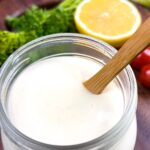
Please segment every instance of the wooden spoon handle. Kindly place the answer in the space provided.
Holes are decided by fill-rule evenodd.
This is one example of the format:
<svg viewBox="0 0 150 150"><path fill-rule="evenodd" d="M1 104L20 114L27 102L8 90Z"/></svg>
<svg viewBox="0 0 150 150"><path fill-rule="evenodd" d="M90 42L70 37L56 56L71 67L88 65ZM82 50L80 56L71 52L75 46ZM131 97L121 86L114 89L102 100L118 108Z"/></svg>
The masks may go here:
<svg viewBox="0 0 150 150"><path fill-rule="evenodd" d="M140 52L150 44L150 17L149 17L138 30L120 49L112 59L96 74L91 78L88 80L84 82L85 87L90 91L95 94L99 94L114 77L125 67L137 56Z"/></svg>

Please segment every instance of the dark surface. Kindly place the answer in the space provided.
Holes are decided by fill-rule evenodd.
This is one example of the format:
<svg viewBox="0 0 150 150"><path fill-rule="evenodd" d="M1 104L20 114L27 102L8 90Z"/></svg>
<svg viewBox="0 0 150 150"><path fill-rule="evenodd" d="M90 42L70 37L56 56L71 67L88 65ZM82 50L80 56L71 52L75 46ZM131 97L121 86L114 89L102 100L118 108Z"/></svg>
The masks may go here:
<svg viewBox="0 0 150 150"><path fill-rule="evenodd" d="M139 94L138 103L137 113L138 129L138 133L137 140L135 148L135 150L150 150L150 90L146 89L139 85L138 88L138 96ZM28 7L33 4L36 4L44 6L52 6L62 0L0 0L0 29L6 29L4 21L4 19L6 16L7 15L17 15L21 13ZM143 20L145 20L149 15L150 17L150 10L138 5L137 6L141 13ZM0 150L2 150L2 147L0 143Z"/></svg>

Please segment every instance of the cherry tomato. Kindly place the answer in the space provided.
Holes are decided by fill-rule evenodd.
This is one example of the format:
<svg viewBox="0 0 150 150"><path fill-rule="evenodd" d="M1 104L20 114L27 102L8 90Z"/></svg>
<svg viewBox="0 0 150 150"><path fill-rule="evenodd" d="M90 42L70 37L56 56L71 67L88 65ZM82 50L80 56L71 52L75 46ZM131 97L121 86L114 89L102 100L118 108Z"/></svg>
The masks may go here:
<svg viewBox="0 0 150 150"><path fill-rule="evenodd" d="M131 62L131 66L135 69L137 70L141 70L142 67L148 64L150 64L150 47L147 48L141 53Z"/></svg>
<svg viewBox="0 0 150 150"><path fill-rule="evenodd" d="M145 87L150 88L150 64L147 64L149 65L145 65L144 68L143 66L139 74L139 82Z"/></svg>

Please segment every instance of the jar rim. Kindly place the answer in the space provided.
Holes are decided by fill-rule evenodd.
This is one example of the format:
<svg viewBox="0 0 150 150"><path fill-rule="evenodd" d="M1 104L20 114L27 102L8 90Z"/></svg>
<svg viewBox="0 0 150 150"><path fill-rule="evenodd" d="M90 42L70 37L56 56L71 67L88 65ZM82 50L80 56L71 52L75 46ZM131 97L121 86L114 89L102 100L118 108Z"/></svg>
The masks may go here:
<svg viewBox="0 0 150 150"><path fill-rule="evenodd" d="M125 115L127 114L135 112L135 111L137 104L136 98L137 90L136 80L133 72L130 66L128 65L125 69L129 80L131 92L130 98L125 111L124 112L121 118L112 128L102 135L96 138L91 140L84 143L72 145L53 145L40 142L30 138L25 135L16 128L14 126L9 119L6 114L1 101L0 102L0 108L1 122L4 123L11 132L17 136L19 136L19 139L26 142L29 145L36 145L43 146L49 148L56 149L56 150L61 148L62 149L66 150L74 148L76 148L76 149L81 147L93 145L97 143L98 142L101 144L108 141L112 138L118 133L114 132L117 131L120 126L125 122L127 116ZM2 76L2 75L5 70L5 69L9 64L10 61L11 63L12 58L16 56L21 52L23 51L27 51L32 48L38 45L39 44L40 45L51 39L58 38L79 38L94 42L101 45L102 46L111 50L111 55L114 55L117 51L117 50L108 44L100 40L84 35L76 33L57 33L59 34L54 34L45 36L34 40L28 43L21 47L12 54L6 61L3 65L0 71L0 76ZM0 86L1 84L1 79L0 81ZM110 133L115 133L110 135Z"/></svg>

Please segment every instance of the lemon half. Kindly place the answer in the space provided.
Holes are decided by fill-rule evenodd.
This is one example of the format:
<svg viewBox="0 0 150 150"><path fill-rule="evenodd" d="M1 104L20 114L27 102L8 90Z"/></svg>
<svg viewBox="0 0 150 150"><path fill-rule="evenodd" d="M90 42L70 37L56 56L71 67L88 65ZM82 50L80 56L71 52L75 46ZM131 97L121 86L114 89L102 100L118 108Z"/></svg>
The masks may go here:
<svg viewBox="0 0 150 150"><path fill-rule="evenodd" d="M126 0L83 0L77 8L76 12L75 13L75 23L77 28L80 33L86 34L99 39L103 40L116 47L120 47L126 40L134 34L139 27L141 23L141 18L140 14L135 6L130 2Z"/></svg>

